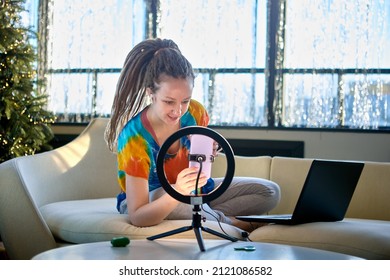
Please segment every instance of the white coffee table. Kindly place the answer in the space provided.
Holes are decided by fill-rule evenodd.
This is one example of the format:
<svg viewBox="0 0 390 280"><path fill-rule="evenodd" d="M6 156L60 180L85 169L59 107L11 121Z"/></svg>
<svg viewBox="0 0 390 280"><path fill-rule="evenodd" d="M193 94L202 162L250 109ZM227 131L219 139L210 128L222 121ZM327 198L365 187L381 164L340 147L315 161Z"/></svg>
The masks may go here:
<svg viewBox="0 0 390 280"><path fill-rule="evenodd" d="M50 250L37 255L32 259L37 260L222 260L324 260L356 260L360 258L343 254L327 251L294 246L254 242L245 242L243 241L233 242L226 240L217 240L211 239L203 240L207 251L201 252L196 239L171 239L167 238L152 241L146 240L132 240L128 246L124 247L113 247L109 241L66 246ZM255 246L255 251L248 251L236 250L237 247L248 246L246 245Z"/></svg>

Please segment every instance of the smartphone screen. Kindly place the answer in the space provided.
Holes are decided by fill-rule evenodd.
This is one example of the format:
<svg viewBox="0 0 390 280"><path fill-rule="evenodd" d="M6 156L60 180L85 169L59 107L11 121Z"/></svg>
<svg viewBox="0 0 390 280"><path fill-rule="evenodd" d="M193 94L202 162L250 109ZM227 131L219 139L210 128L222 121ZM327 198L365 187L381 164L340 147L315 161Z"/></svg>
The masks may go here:
<svg viewBox="0 0 390 280"><path fill-rule="evenodd" d="M214 139L204 135L198 134L193 134L190 139L191 143L190 148L190 158L197 155L204 156L204 161L202 161L202 172L206 174L207 178L211 178L211 172L212 164L214 157L213 153ZM194 166L199 167L200 163L195 160L189 160L189 168Z"/></svg>

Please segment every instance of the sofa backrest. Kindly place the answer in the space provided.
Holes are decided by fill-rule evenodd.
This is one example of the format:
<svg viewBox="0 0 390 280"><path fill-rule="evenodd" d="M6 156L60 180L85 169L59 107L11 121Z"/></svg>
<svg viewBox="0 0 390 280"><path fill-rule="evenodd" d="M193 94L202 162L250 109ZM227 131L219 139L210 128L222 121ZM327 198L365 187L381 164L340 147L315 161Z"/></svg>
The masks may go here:
<svg viewBox="0 0 390 280"><path fill-rule="evenodd" d="M281 200L277 207L273 209L270 213L275 214L287 214L292 213L294 209L312 162L312 159L293 158L285 157L273 157L270 170L270 180L274 181L280 186L281 194Z"/></svg>
<svg viewBox="0 0 390 280"><path fill-rule="evenodd" d="M389 205L390 197L390 163L372 162L366 162L346 214L346 218L359 218L383 220L390 220L390 209ZM296 204L313 159L308 159L280 157L274 157L271 164L270 179L278 183L281 189L281 199L280 204L270 213L277 214L281 214L292 213Z"/></svg>
<svg viewBox="0 0 390 280"><path fill-rule="evenodd" d="M235 171L234 176L258 177L260 178L269 179L270 173L271 162L272 158L269 156L258 156L250 157L240 156L234 155L235 163ZM215 161L212 166L212 177L223 177L226 175L227 167L227 157L223 154L219 154L215 159Z"/></svg>
<svg viewBox="0 0 390 280"><path fill-rule="evenodd" d="M114 197L120 191L116 177L116 155L110 152L104 140L104 132L108 122L108 118L98 118L92 120L85 130L75 139L69 143L57 149L32 156L22 157L16 159L16 164L23 181L37 205L39 207L46 204L60 200L89 199L93 198Z"/></svg>
<svg viewBox="0 0 390 280"><path fill-rule="evenodd" d="M347 217L348 217L383 220L390 220L390 162L366 162L350 205L347 212Z"/></svg>
<svg viewBox="0 0 390 280"><path fill-rule="evenodd" d="M39 211L40 207L49 203L59 201L112 197L116 196L120 189L117 182L116 155L109 151L103 137L108 119L94 119L84 131L74 140L63 147L39 154L15 158L0 164L0 233L10 259L29 259L36 254L56 247L56 241ZM20 238L21 231L28 233L28 238ZM115 205L111 206L115 209Z"/></svg>

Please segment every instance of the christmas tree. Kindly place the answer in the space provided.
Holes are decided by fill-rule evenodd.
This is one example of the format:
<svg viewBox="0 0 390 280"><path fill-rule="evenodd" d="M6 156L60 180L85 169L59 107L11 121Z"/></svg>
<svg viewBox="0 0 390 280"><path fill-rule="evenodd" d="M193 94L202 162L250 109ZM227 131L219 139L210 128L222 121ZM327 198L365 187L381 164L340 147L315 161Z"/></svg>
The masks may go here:
<svg viewBox="0 0 390 280"><path fill-rule="evenodd" d="M34 154L38 151L50 149L49 141L54 137L50 126L54 121L54 117L51 112L46 110L47 96L39 93L40 86L42 85L37 76L37 67L38 57L37 52L31 42L30 38L37 38L35 33L28 27L23 26L21 19L21 13L25 11L24 4L25 0L0 0L0 163L7 160L15 157Z"/></svg>

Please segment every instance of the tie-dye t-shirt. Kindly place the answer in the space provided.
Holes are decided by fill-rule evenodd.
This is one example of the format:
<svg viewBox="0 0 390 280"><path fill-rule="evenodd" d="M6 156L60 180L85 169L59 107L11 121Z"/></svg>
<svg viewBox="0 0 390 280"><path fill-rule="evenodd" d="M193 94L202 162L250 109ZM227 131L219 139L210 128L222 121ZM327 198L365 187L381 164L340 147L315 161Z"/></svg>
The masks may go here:
<svg viewBox="0 0 390 280"><path fill-rule="evenodd" d="M154 139L145 122L146 112L146 108L127 123L118 137L118 180L122 191L126 193L125 174L136 177L144 178L149 181L149 192L160 187L161 187L156 170L156 164L158 152L161 148ZM183 137L181 143L179 152L174 155L166 155L164 166L166 177L169 183L174 184L179 172L188 166L189 141ZM188 111L181 117L180 124L181 128L194 125L207 126L209 122L209 115L203 106L195 100L191 100Z"/></svg>

